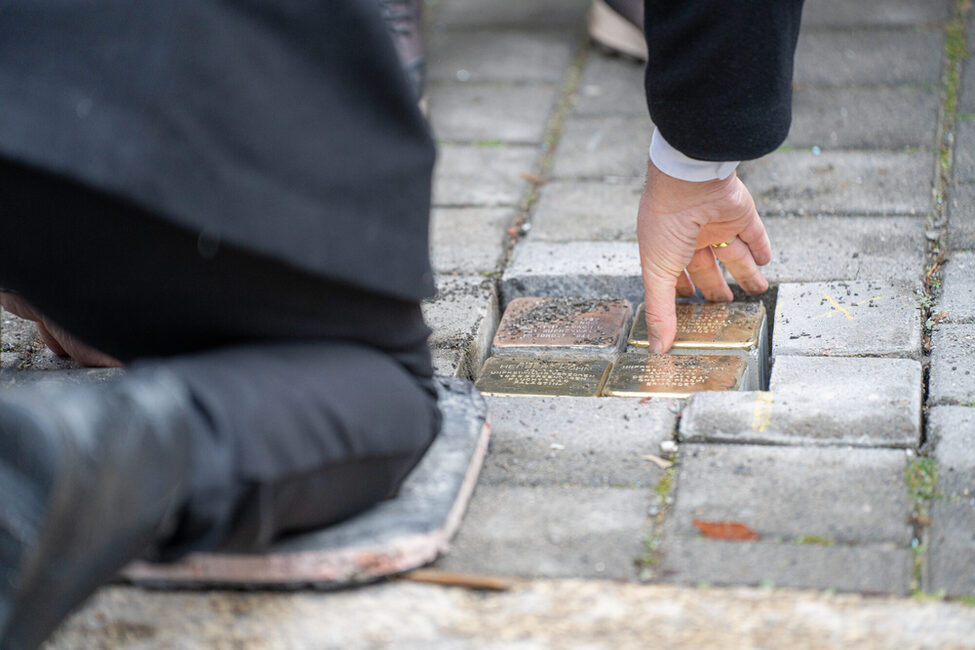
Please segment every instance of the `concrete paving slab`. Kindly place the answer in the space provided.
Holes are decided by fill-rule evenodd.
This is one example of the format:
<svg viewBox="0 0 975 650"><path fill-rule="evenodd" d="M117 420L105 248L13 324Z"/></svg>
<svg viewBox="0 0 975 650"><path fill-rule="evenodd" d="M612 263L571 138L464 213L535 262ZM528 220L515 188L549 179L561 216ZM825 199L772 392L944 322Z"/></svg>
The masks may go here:
<svg viewBox="0 0 975 650"><path fill-rule="evenodd" d="M690 585L704 583L716 585L759 585L808 589L828 589L844 592L861 592L906 595L910 585L912 558L910 549L876 544L857 546L824 546L816 544L784 544L760 542L735 542L700 539L681 539L667 549L659 571L667 582Z"/></svg>
<svg viewBox="0 0 975 650"><path fill-rule="evenodd" d="M758 534L762 540L795 543L809 537L839 545L888 544L907 548L913 536L908 518L911 506L904 478L907 456L903 450L713 444L681 444L677 466L676 499L668 523L676 534L686 539L701 535L693 520L741 522Z"/></svg>
<svg viewBox="0 0 975 650"><path fill-rule="evenodd" d="M797 357L779 356L773 368L770 392L728 393L701 393L691 397L684 409L680 425L680 439L689 442L714 442L789 445L845 445L861 447L889 447L916 448L921 442L922 373L920 363L914 360L892 359Z"/></svg>
<svg viewBox="0 0 975 650"><path fill-rule="evenodd" d="M502 277L501 286L503 300L507 302L517 297L546 296L602 297L624 297L635 305L644 299L637 242L578 242L558 243L526 241L518 245Z"/></svg>
<svg viewBox="0 0 975 650"><path fill-rule="evenodd" d="M639 650L648 646L718 650L796 650L813 646L820 650L911 648L958 650L971 647L975 608L954 602L763 588L697 588L639 584L608 580L537 580L520 582L508 590L493 592L397 580L340 592L160 592L124 587L105 588L64 626L49 646L50 650L176 648L191 650L221 648L258 648L270 650L310 650L338 648L345 650L459 650L467 647L488 650L529 650L555 648L570 650Z"/></svg>
<svg viewBox="0 0 975 650"><path fill-rule="evenodd" d="M435 375L450 377L459 377L471 380L475 378L475 370L469 366L469 360L465 350L446 348L435 348L431 350L431 359Z"/></svg>
<svg viewBox="0 0 975 650"><path fill-rule="evenodd" d="M926 220L913 217L867 217L845 216L794 217L768 216L763 219L772 245L772 260L762 271L770 283L848 280L859 278L886 278L906 282L917 282L926 268L923 245Z"/></svg>
<svg viewBox="0 0 975 650"><path fill-rule="evenodd" d="M942 31L935 29L880 30L804 31L800 33L796 54L794 80L801 86L884 85L903 84L940 84L944 37Z"/></svg>
<svg viewBox="0 0 975 650"><path fill-rule="evenodd" d="M661 455L660 443L673 437L679 411L677 401L656 399L648 401L576 397L543 398L521 397L486 397L492 424L492 440L479 485L622 487L652 487L660 480L663 470L646 458L646 454Z"/></svg>
<svg viewBox="0 0 975 650"><path fill-rule="evenodd" d="M432 32L427 40L426 58L429 81L466 81L481 82L488 81L547 82L558 83L571 62L574 47L578 42L576 35L570 32L548 31L515 31L478 29L473 31L439 30Z"/></svg>
<svg viewBox="0 0 975 650"><path fill-rule="evenodd" d="M975 181L975 121L967 119L961 119L956 126L952 175L953 179L957 182L970 183Z"/></svg>
<svg viewBox="0 0 975 650"><path fill-rule="evenodd" d="M801 88L793 94L793 119L786 145L799 147L896 149L908 147L935 148L940 95L935 88L897 87L865 88Z"/></svg>
<svg viewBox="0 0 975 650"><path fill-rule="evenodd" d="M862 356L920 358L921 324L916 298L909 286L890 281L860 281L825 283L787 283L779 286L774 323L772 350L773 357L794 355L807 356Z"/></svg>
<svg viewBox="0 0 975 650"><path fill-rule="evenodd" d="M514 208L435 208L431 214L431 233L430 250L432 266L436 273L459 273L472 274L499 271L504 261L507 240L506 229L512 224L517 212Z"/></svg>
<svg viewBox="0 0 975 650"><path fill-rule="evenodd" d="M432 350L445 350L451 358L455 352L461 353L463 361L458 366L458 370L470 370L462 376L470 376L480 367L487 355L499 320L498 299L494 281L478 276L440 276L437 280L437 296L422 303L424 318L433 331L428 343Z"/></svg>
<svg viewBox="0 0 975 650"><path fill-rule="evenodd" d="M433 14L433 22L435 26L449 26L479 28L520 28L549 29L560 28L575 32L583 25L590 0L535 0L531 2L511 2L507 0L451 0L447 2L440 2Z"/></svg>
<svg viewBox="0 0 975 650"><path fill-rule="evenodd" d="M788 151L775 153L755 161L749 161L739 166L739 174L749 188L761 214L792 214L925 215L929 209L934 178L935 156L932 152L897 152L824 151L819 155L806 151Z"/></svg>
<svg viewBox="0 0 975 650"><path fill-rule="evenodd" d="M859 26L882 27L939 24L946 22L951 16L951 0L864 0L853 3L843 0L811 0L804 5L802 24L804 28L817 27L836 27Z"/></svg>
<svg viewBox="0 0 975 650"><path fill-rule="evenodd" d="M635 579L635 560L641 553L648 520L647 509L651 501L650 490L571 487L530 487L495 485L479 485L476 491L463 526L448 551L434 566L444 570L530 577L578 577Z"/></svg>
<svg viewBox="0 0 975 650"><path fill-rule="evenodd" d="M973 65L966 60L963 64L960 82L960 89L958 101L958 111L963 114L975 112L975 65ZM969 41L969 52L973 44ZM971 27L968 33L971 34Z"/></svg>
<svg viewBox="0 0 975 650"><path fill-rule="evenodd" d="M947 243L948 249L975 249L975 183L956 183L951 184L948 202L948 222Z"/></svg>
<svg viewBox="0 0 975 650"><path fill-rule="evenodd" d="M621 177L645 179L647 171L648 151L654 127L646 115L636 117L605 116L597 117L571 117L563 126L562 133L555 155L551 176L558 178L590 178Z"/></svg>
<svg viewBox="0 0 975 650"><path fill-rule="evenodd" d="M929 420L930 435L936 442L934 457L938 465L937 499L931 503L931 523L927 561L926 587L931 592L943 591L951 595L975 595L975 409L957 406L939 406L931 409Z"/></svg>
<svg viewBox="0 0 975 650"><path fill-rule="evenodd" d="M595 50L590 55L580 81L572 111L575 116L596 116L619 115L648 118L648 111L644 86L644 65L638 62L620 57L606 56Z"/></svg>
<svg viewBox="0 0 975 650"><path fill-rule="evenodd" d="M975 252L955 252L950 254L948 261L944 267L941 294L933 312L947 312L946 321L952 323L975 323Z"/></svg>
<svg viewBox="0 0 975 650"><path fill-rule="evenodd" d="M472 142L541 143L549 114L555 102L556 88L550 85L452 84L430 84L429 89L430 120L434 136L440 140L459 142Z"/></svg>
<svg viewBox="0 0 975 650"><path fill-rule="evenodd" d="M434 206L518 206L530 185L522 175L534 171L539 152L536 146L484 146L443 144L438 149L438 161L434 172L433 191Z"/></svg>
<svg viewBox="0 0 975 650"><path fill-rule="evenodd" d="M642 179L630 179L619 182L595 181L550 181L543 186L534 213L529 240L555 242L582 241L636 241L636 219L644 184Z"/></svg>
<svg viewBox="0 0 975 650"><path fill-rule="evenodd" d="M959 325L940 325L935 328L932 337L928 398L930 404L975 404L975 325L963 324Z"/></svg>
<svg viewBox="0 0 975 650"><path fill-rule="evenodd" d="M778 585L905 593L910 583L912 561L910 548L911 530L908 521L910 504L903 476L907 458L902 450L683 444L678 462L676 497L673 510L664 527L661 564L657 572L664 580L683 583L706 581L716 584L771 582ZM735 522L759 537L749 542L702 538L696 523Z"/></svg>
<svg viewBox="0 0 975 650"><path fill-rule="evenodd" d="M438 403L443 419L441 431L422 459L402 484L396 496L344 521L320 530L289 536L274 543L265 554L193 554L171 564L132 563L123 571L125 578L138 584L203 587L218 585L262 586L277 585L296 587L311 585L332 587L359 584L419 567L430 562L444 550L459 526L486 452L490 427L486 423L486 405L470 383L463 380L442 378L437 381Z"/></svg>

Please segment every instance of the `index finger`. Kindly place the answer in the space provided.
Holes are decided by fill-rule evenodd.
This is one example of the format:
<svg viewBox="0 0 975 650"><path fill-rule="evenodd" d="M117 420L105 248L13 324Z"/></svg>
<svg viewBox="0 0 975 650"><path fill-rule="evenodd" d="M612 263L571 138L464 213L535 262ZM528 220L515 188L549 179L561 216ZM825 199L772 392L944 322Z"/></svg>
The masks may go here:
<svg viewBox="0 0 975 650"><path fill-rule="evenodd" d="M648 335L649 351L653 354L661 354L667 352L672 345L676 334L676 314L675 310L676 290L676 278L659 275L644 271L643 278L645 293L645 313Z"/></svg>

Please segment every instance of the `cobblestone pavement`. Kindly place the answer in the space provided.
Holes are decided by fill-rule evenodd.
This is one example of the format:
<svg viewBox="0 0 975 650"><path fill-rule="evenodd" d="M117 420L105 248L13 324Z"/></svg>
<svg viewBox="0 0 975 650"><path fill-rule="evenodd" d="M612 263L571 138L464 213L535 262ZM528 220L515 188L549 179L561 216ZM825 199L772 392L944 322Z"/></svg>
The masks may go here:
<svg viewBox="0 0 975 650"><path fill-rule="evenodd" d="M975 360L975 63L975 25L966 0L808 0L796 65L794 123L785 147L739 169L766 222L774 248L766 304L773 309L771 393L702 394L684 402L611 398L488 398L494 425L491 448L464 525L438 569L524 577L512 592L489 594L399 582L337 594L185 594L110 587L66 625L53 647L543 647L644 647L648 639L701 647L974 647L975 643ZM519 295L620 296L638 304L641 292L634 226L651 130L643 99L641 65L593 49L584 35L586 0L441 0L428 4L429 116L441 149L434 187L432 253L440 292L425 306L438 373L473 377L488 353L503 305ZM4 316L4 367L52 367L63 364L31 342L29 331ZM744 523L756 538L734 542L701 535L699 520Z"/></svg>

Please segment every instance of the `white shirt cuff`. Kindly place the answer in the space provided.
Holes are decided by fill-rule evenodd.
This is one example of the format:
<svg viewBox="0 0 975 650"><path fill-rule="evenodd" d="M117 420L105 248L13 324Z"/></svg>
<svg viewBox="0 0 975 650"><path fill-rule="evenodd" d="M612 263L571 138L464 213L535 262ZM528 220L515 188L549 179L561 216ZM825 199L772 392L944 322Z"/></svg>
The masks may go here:
<svg viewBox="0 0 975 650"><path fill-rule="evenodd" d="M653 134L649 151L649 158L659 170L666 174L675 178L687 181L698 182L727 178L736 168L740 161L732 161L720 162L699 160L688 157L676 149L665 140L659 130L655 129Z"/></svg>

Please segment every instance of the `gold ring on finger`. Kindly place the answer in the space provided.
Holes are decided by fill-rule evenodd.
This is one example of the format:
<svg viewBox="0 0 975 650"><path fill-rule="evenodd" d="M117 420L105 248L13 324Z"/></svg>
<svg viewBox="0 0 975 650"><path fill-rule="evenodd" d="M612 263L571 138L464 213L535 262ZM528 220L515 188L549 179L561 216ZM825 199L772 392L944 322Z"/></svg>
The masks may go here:
<svg viewBox="0 0 975 650"><path fill-rule="evenodd" d="M713 248L724 248L734 241L734 237L732 240L729 240L725 242L716 243L712 243L711 246Z"/></svg>

